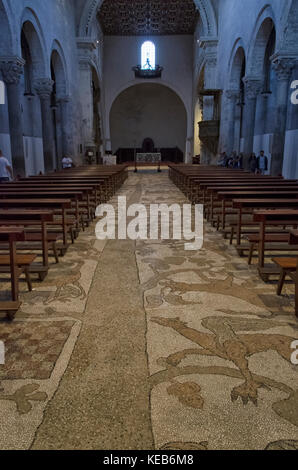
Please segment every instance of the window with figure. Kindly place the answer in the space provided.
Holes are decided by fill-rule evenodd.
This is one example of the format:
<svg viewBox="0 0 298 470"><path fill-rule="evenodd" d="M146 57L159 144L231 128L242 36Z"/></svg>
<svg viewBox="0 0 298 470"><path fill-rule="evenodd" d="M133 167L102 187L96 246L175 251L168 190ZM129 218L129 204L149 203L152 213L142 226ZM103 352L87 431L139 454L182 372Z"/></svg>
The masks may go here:
<svg viewBox="0 0 298 470"><path fill-rule="evenodd" d="M142 70L154 70L156 66L156 49L154 43L150 41L147 41L143 43L142 48Z"/></svg>

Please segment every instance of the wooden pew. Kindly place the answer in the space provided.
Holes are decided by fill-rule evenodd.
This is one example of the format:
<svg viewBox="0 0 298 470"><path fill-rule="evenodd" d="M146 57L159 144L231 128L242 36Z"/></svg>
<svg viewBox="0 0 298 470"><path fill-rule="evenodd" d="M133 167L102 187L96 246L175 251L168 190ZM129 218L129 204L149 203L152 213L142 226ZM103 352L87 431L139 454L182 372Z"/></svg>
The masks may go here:
<svg viewBox="0 0 298 470"><path fill-rule="evenodd" d="M298 198L298 189L294 189L280 190L279 189L271 190L260 191L253 188L243 191L227 191L223 192L221 191L217 192L217 197L221 204L221 208L217 211L218 217L218 224L217 228L219 229L220 223L223 230L225 229L227 215L236 214L235 209L232 208L232 201L235 199L246 199L250 198L257 199L262 199L266 200L271 199L275 197L281 199ZM214 199L212 199L211 204L211 213L213 217L214 212L213 203ZM251 208L246 207L246 214L252 212ZM226 207L229 205L229 208ZM298 200L297 205L298 207Z"/></svg>
<svg viewBox="0 0 298 470"><path fill-rule="evenodd" d="M52 198L48 199L26 199L0 199L0 208L5 209L48 209L53 210L57 209L61 212L61 216L62 220L55 220L49 223L49 225L59 226L62 228L63 238L63 248L66 252L68 245L68 226L72 226L72 222L68 223L67 218L67 210L71 209L71 199L56 199Z"/></svg>
<svg viewBox="0 0 298 470"><path fill-rule="evenodd" d="M12 300L7 302L0 301L0 311L6 312L8 319L12 321L21 304L19 300L19 276L25 271L27 281L29 289L31 289L31 283L28 268L35 258L35 255L17 255L16 248L16 242L25 240L24 232L25 231L17 227L5 228L0 227L0 242L7 242L9 246L9 255L4 257L0 254L0 271L2 272L2 267L8 267L8 272L10 273L11 287L11 294Z"/></svg>
<svg viewBox="0 0 298 470"><path fill-rule="evenodd" d="M0 199L8 199L12 197L15 199L31 199L36 198L37 200L44 199L70 199L73 204L73 214L75 219L74 222L78 230L81 223L82 228L84 229L83 213L81 209L79 204L83 199L83 193L79 191L72 191L68 190L60 191L57 190L53 191L49 191L45 189L33 190L28 191L21 189L14 188L13 190L1 191L0 189ZM70 209L68 212L70 213Z"/></svg>
<svg viewBox="0 0 298 470"><path fill-rule="evenodd" d="M38 274L41 281L47 276L49 268L48 255L49 243L55 243L59 240L60 236L59 234L51 234L52 236L48 233L48 225L53 222L54 218L52 211L40 210L14 209L0 209L0 227L16 226L25 231L25 237L22 243L21 249L30 250L40 250L42 254L42 264L32 264L30 267L30 272Z"/></svg>
<svg viewBox="0 0 298 470"><path fill-rule="evenodd" d="M274 258L273 260L278 266L280 270L280 276L277 288L277 295L281 295L286 276L289 275L294 282L295 286L295 314L298 318L298 257L294 258ZM289 236L289 245L298 245L298 230L291 230Z"/></svg>
<svg viewBox="0 0 298 470"><path fill-rule="evenodd" d="M297 226L298 222L298 210L292 209L277 209L273 210L256 210L253 215L254 221L259 223L259 236L258 259L258 267L259 273L261 277L264 281L268 281L269 275L275 275L279 274L279 268L278 270L273 267L268 268L264 266L265 249L266 237L266 226L272 224L277 224L287 226ZM286 246L285 249L286 252Z"/></svg>
<svg viewBox="0 0 298 470"><path fill-rule="evenodd" d="M297 199L292 199L284 198L286 199L270 198L263 199L251 198L236 199L236 197L233 201L233 207L238 210L237 215L237 248L241 249L242 224L243 224L242 215L244 208L254 209L261 208L267 209L272 208L294 208L298 207L298 203ZM253 224L258 220L254 218L250 224Z"/></svg>

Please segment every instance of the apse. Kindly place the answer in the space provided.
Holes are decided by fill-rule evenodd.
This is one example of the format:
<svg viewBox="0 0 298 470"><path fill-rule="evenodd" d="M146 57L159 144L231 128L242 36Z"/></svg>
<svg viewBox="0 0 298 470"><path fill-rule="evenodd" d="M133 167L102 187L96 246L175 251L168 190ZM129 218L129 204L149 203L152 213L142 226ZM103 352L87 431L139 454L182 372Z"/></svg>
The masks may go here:
<svg viewBox="0 0 298 470"><path fill-rule="evenodd" d="M110 115L110 119L112 146L114 153L120 148L130 148L141 147L145 138L151 138L154 142L156 148L172 148L177 147L184 152L187 134L187 117L186 110L182 101L178 95L168 87L159 84L149 83L132 86L122 92L116 99L113 104Z"/></svg>

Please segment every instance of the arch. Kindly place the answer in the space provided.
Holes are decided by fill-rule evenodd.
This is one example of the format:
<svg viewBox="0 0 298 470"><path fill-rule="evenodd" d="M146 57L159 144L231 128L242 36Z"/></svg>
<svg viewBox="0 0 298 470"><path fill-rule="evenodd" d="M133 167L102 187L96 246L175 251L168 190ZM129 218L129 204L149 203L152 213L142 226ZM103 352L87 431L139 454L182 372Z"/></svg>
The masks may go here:
<svg viewBox="0 0 298 470"><path fill-rule="evenodd" d="M144 139L153 139L157 147L178 147L182 150L184 150L187 137L187 110L181 98L170 88L160 83L152 82L142 82L128 87L118 94L114 100L108 114L110 126L113 149L115 152L119 147L126 148L137 146L141 149ZM179 115L180 121L176 122ZM156 116L160 117L159 121ZM160 130L163 125L164 129Z"/></svg>
<svg viewBox="0 0 298 470"><path fill-rule="evenodd" d="M281 23L281 34L278 35L277 40L277 47L280 52L286 54L297 56L298 32L297 26L298 22L298 2L295 0L287 0L287 4L283 8L283 15Z"/></svg>
<svg viewBox="0 0 298 470"><path fill-rule="evenodd" d="M240 87L241 79L243 75L243 63L246 67L246 58L245 47L242 39L238 38L235 43L233 47L229 63L229 75L228 73L229 80L228 89L240 91Z"/></svg>
<svg viewBox="0 0 298 470"><path fill-rule="evenodd" d="M213 38L217 37L217 21L214 9L211 0L193 0L199 10L203 25L204 32L204 36ZM96 18L97 13L103 2L103 0L89 0L85 2L85 6L82 13L80 22L79 27L79 36L83 37L91 35L92 25Z"/></svg>
<svg viewBox="0 0 298 470"><path fill-rule="evenodd" d="M215 14L214 8L210 0L194 0L194 1L197 6L199 10L203 25L204 35L209 37L216 38L218 34L218 30L217 21Z"/></svg>
<svg viewBox="0 0 298 470"><path fill-rule="evenodd" d="M23 13L21 20L21 26L20 31L24 33L27 42L30 49L30 51L32 62L33 78L43 78L49 76L50 67L45 58L47 56L46 51L45 41L39 21L33 10L26 8Z"/></svg>
<svg viewBox="0 0 298 470"><path fill-rule="evenodd" d="M189 112L189 108L186 103L186 100L181 93L174 85L167 81L163 80L146 79L146 83L151 83L164 86L171 89L175 94L177 94L181 101L182 101L185 108L187 112L188 120L190 119ZM143 84L145 82L144 81L140 79L138 80L133 80L127 83L121 87L115 92L110 104L106 104L107 108L107 115L109 115L113 104L114 102L121 93L127 89L131 87Z"/></svg>
<svg viewBox="0 0 298 470"><path fill-rule="evenodd" d="M250 76L261 78L263 77L264 65L264 60L266 48L273 28L276 28L276 23L273 11L270 5L266 5L261 11L258 16L253 32L252 37L249 43L251 45L248 52L247 63L247 75Z"/></svg>
<svg viewBox="0 0 298 470"><path fill-rule="evenodd" d="M68 80L67 67L64 53L62 48L60 44L57 40L54 40L52 45L51 52L51 66L53 69L55 77L56 89L56 93L59 98L69 93L69 85Z"/></svg>
<svg viewBox="0 0 298 470"><path fill-rule="evenodd" d="M8 9L7 9L5 0L0 0L0 56L6 56L9 54L13 54L13 42L12 27L8 13Z"/></svg>

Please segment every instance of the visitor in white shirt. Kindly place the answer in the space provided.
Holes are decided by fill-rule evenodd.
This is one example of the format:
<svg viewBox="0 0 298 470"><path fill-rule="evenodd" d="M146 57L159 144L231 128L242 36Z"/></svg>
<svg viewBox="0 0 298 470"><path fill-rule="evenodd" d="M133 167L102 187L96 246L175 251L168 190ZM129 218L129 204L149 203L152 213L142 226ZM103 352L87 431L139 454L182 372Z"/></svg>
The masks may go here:
<svg viewBox="0 0 298 470"><path fill-rule="evenodd" d="M62 168L65 169L69 169L73 167L73 162L72 158L68 156L64 156L62 160Z"/></svg>
<svg viewBox="0 0 298 470"><path fill-rule="evenodd" d="M4 156L1 150L0 151L0 184L7 182L9 182L10 179L13 179L13 173L11 165L9 161Z"/></svg>

